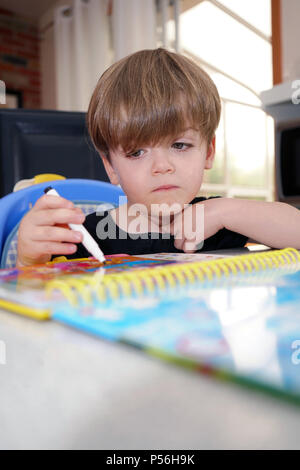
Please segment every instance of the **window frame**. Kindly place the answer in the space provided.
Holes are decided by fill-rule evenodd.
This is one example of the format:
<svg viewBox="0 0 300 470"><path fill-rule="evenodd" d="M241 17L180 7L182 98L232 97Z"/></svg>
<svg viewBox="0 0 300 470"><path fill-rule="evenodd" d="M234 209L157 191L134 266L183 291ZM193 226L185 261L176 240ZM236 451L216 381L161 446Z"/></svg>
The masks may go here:
<svg viewBox="0 0 300 470"><path fill-rule="evenodd" d="M199 194L216 193L220 192L227 197L235 197L235 196L264 198L266 200L270 201L274 200L275 190L274 161L274 153L270 151L268 143L268 122L269 116L265 114L266 143L265 160L265 175L266 179L264 188L259 188L234 185L230 183L227 147L226 132L224 132L224 183L202 183L201 189ZM281 49L281 29L280 25L281 19L281 0L271 0L271 38L256 28L238 15L216 0L206 0L258 35L263 39L271 43L272 49L273 84L282 82ZM224 119L224 128L225 130L226 112L226 104L232 102L246 106L250 106L261 110L262 107L227 99L221 97L223 113L221 119ZM203 2L205 0L182 0L181 5L181 13ZM221 70L216 70L220 73L241 85L257 96L254 90L250 90L245 84L241 83L233 77L230 77ZM200 66L206 66L215 69L213 65L204 63L200 58L191 57L198 62ZM179 51L189 56L192 55L186 51ZM177 37L176 44L180 43Z"/></svg>

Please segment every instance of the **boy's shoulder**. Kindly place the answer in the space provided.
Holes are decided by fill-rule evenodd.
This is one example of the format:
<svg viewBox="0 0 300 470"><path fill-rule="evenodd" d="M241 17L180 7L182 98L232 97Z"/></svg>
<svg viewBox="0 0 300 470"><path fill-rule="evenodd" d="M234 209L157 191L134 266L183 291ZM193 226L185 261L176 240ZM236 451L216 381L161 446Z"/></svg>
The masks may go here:
<svg viewBox="0 0 300 470"><path fill-rule="evenodd" d="M191 204L196 204L196 203L205 201L211 199L217 198L221 198L221 196L211 196L207 197L199 196L195 198L191 201L190 205Z"/></svg>

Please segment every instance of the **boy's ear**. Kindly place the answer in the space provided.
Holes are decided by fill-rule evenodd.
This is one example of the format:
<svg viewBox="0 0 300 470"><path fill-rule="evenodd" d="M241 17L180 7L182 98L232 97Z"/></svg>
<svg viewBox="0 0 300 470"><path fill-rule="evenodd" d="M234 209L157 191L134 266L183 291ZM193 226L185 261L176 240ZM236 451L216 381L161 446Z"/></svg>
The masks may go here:
<svg viewBox="0 0 300 470"><path fill-rule="evenodd" d="M208 146L207 149L205 165L205 169L211 169L213 165L215 154L215 143L216 137L214 136L211 142Z"/></svg>
<svg viewBox="0 0 300 470"><path fill-rule="evenodd" d="M119 183L119 179L118 176L112 166L109 160L106 156L101 154L102 155L100 155L111 184L116 185L120 184Z"/></svg>

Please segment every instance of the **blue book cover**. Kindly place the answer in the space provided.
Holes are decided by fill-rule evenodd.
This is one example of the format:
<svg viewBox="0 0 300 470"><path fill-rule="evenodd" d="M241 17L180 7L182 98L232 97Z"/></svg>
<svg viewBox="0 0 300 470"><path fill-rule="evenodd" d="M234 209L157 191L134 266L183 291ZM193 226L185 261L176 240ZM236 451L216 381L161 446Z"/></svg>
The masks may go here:
<svg viewBox="0 0 300 470"><path fill-rule="evenodd" d="M141 295L136 291L132 291L130 295L121 295L117 298L110 296L104 301L100 301L95 295L90 303L82 302L76 307L63 305L54 312L53 319L73 326L102 338L132 345L153 355L207 374L245 384L249 386L254 386L300 403L300 275L299 266L295 265L292 269L269 265L267 270L211 278L209 275L195 282L183 280L174 285L166 276L164 288L160 276L156 271L156 288L148 292L144 284L145 295ZM179 269L177 280L187 272L184 266L170 267L161 268L165 275ZM125 278L121 277L121 281L114 280L120 287ZM227 267L233 262L226 260Z"/></svg>

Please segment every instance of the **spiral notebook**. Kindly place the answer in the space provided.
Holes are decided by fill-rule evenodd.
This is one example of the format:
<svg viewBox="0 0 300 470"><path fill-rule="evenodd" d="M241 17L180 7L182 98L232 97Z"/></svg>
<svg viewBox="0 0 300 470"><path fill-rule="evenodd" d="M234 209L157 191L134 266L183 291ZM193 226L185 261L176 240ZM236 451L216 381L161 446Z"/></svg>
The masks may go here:
<svg viewBox="0 0 300 470"><path fill-rule="evenodd" d="M287 249L201 262L165 265L104 276L101 282L95 282L92 276L82 277L77 286L67 280L64 286L57 286L53 280L47 285L50 291L60 288L72 302L71 292L76 295L72 305L60 305L53 313L53 319L104 339L118 342L135 347L155 357L213 376L260 389L300 404L300 256L297 250Z"/></svg>
<svg viewBox="0 0 300 470"><path fill-rule="evenodd" d="M74 287L79 285L77 280L83 276L92 277L95 282L100 282L102 270L107 273L116 273L129 270L132 271L138 269L169 263L173 261L148 259L126 255L112 255L105 257L107 261L104 268L102 268L102 263L92 258L76 260L68 260L64 257L57 258L57 260L41 265L23 268L0 269L0 308L40 320L44 320L49 319L54 308L61 303L63 304L70 300L70 296L66 299L66 290L59 291L59 289L49 295L48 286L51 281L55 281L55 285L60 286L64 286L66 281L71 277Z"/></svg>
<svg viewBox="0 0 300 470"><path fill-rule="evenodd" d="M60 294L57 290L49 296L48 284L50 280L54 280L56 286L65 286L64 281L72 276L73 287L76 291L75 284L79 288L78 278L85 274L89 280L91 274L94 284L100 282L104 273L107 274L132 271L139 269L174 263L182 263L190 259L191 255L187 255L183 253L164 253L144 256L116 255L107 256L105 265L92 258L69 260L63 256L43 265L38 265L25 268L0 269L0 308L41 320L45 320L51 318L51 312L57 304L65 301L66 294L73 305L76 294L70 290L63 288ZM224 257L224 255L210 254L195 254L194 260L212 260Z"/></svg>
<svg viewBox="0 0 300 470"><path fill-rule="evenodd" d="M183 263L175 260L140 260L141 264L125 266L131 261L120 261L122 267L114 272L107 269L91 267L92 260L79 262L76 269L69 266L67 276L43 279L44 287L51 310L51 319L107 340L114 341L135 347L153 356L212 376L255 387L300 404L300 256L297 250L289 249L250 254L227 258ZM87 269L79 266L85 262L89 263Z"/></svg>

